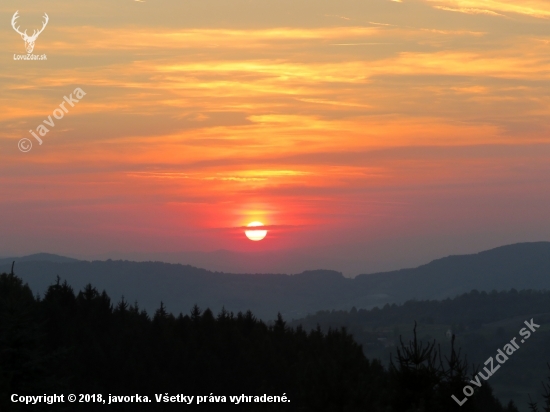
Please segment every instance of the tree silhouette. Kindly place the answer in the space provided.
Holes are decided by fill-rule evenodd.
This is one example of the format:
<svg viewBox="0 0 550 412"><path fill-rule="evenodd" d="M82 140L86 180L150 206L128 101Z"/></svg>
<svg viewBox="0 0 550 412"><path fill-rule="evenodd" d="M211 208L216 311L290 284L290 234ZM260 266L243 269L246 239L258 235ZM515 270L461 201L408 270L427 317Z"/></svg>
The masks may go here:
<svg viewBox="0 0 550 412"><path fill-rule="evenodd" d="M31 290L14 275L2 274L0 278L0 411L26 410L21 405L9 403L9 394L76 393L126 395L147 395L153 400L155 394L218 395L286 395L292 402L271 404L243 403L234 409L249 411L421 412L458 410L450 395L461 390L467 371L466 362L454 348L454 338L450 357L441 357L436 342L425 344L416 339L416 324L413 341L406 344L402 341L389 370L384 369L379 361L366 359L362 348L345 328L331 328L325 334L320 327L307 333L302 327L290 328L279 312L276 321L269 325L257 319L251 311L234 314L222 309L216 317L208 307L203 311L195 304L189 314L175 316L168 312L163 302L151 317L136 304L130 306L124 299L113 305L108 295L87 284L76 296L70 285L59 279L49 287L43 299L32 296ZM503 408L493 395L489 386L485 385L459 410L481 412L513 412L515 407ZM111 411L165 411L182 409L180 404L122 403L108 405ZM79 402L78 411L104 411L105 405ZM32 411L56 411L63 410L64 404L48 405L32 405ZM221 403L202 407L207 411L227 410L231 406Z"/></svg>

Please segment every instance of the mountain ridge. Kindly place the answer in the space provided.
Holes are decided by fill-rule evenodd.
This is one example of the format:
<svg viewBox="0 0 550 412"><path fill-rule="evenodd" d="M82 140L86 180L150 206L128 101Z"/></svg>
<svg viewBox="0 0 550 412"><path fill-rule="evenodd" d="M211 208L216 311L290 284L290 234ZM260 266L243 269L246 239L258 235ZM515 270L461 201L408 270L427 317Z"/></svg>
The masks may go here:
<svg viewBox="0 0 550 412"><path fill-rule="evenodd" d="M261 318L274 319L279 311L286 317L301 317L319 310L366 308L416 299L443 299L473 290L550 289L550 242L531 242L503 246L469 255L451 255L414 268L360 275L354 278L346 278L338 271L318 269L291 275L277 273L267 274L240 274L210 271L189 265L159 262L136 262L121 260L89 261L48 254L37 254L21 258L5 258L0 261L0 272L9 272L15 259L15 273L31 286L34 292L42 294L59 276L78 291L89 283L107 291L114 298L125 296L126 300L138 300L150 314L163 302L174 312L188 312L194 304L217 311L223 307L233 312L251 310Z"/></svg>

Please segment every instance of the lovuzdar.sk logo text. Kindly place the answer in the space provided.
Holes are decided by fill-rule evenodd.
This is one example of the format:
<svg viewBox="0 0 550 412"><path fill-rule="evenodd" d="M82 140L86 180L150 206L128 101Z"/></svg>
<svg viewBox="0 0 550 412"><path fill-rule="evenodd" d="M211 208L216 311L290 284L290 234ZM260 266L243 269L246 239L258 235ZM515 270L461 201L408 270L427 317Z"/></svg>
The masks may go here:
<svg viewBox="0 0 550 412"><path fill-rule="evenodd" d="M17 19L20 17L17 10L13 15L11 23L13 28L21 37L25 43L25 48L28 54L18 55L14 54L14 60L47 60L46 55L36 55L32 54L35 46L35 43L39 35L43 32L49 21L49 17L45 12L43 17L44 19L43 23L42 28L38 30L34 28L32 36L27 34L27 28L23 31L20 30L20 26L17 26Z"/></svg>

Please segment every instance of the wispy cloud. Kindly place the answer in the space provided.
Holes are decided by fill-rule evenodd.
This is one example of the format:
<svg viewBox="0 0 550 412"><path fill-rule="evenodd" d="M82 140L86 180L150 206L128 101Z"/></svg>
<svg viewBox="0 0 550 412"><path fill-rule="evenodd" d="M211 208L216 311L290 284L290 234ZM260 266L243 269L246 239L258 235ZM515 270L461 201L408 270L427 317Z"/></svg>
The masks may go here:
<svg viewBox="0 0 550 412"><path fill-rule="evenodd" d="M141 247L134 238L121 235L137 226L151 236L145 239L164 239L185 248L195 245L192 235L208 227L239 227L254 218L270 224L314 227L311 243L347 227L353 241L405 231L463 230L474 217L494 218L496 209L501 214L493 229L516 218L516 198L533 199L550 192L547 181L549 136L550 32L544 20L550 15L550 5L541 1L518 2L457 0L410 2L379 2L372 9L355 0L316 5L313 13L300 2L279 3L261 2L252 8L248 2L180 2L165 0L162 14L155 2L94 2L117 12L108 16L82 1L66 7L55 1L48 10L51 20L37 47L48 53L48 64L22 65L10 60L12 51L22 48L21 39L9 28L0 32L2 71L0 75L0 137L2 200L0 230L23 244L22 234L45 239L50 232L84 242L100 234ZM14 143L59 105L59 98L79 85L87 91L86 102L49 135L49 143L22 157ZM205 236L200 247L232 247L235 240ZM463 213L464 206L479 205L479 211ZM15 2L0 6L8 16ZM537 216L545 217L542 205Z"/></svg>
<svg viewBox="0 0 550 412"><path fill-rule="evenodd" d="M426 0L442 10L447 10L471 14L486 14L498 16L502 16L507 13L525 15L540 18L550 18L550 4L544 0L529 0L520 2L508 0L504 1L500 0Z"/></svg>

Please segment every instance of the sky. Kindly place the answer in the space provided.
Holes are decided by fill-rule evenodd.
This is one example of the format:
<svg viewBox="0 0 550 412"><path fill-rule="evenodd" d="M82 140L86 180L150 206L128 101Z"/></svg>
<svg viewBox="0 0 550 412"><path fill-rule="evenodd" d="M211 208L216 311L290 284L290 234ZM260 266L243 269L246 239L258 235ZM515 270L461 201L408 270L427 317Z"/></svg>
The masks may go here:
<svg viewBox="0 0 550 412"><path fill-rule="evenodd" d="M550 1L455 0L260 0L126 0L70 1L3 0L0 9L0 257L45 252L81 258L161 259L221 270L294 273L301 270L323 268L342 271L346 276L418 265L449 254L471 253L510 243L550 239ZM26 53L24 41L10 23L18 10L17 27L29 34L42 27L44 12L50 20L36 40L33 53L48 60L16 60ZM269 231L264 241L248 241L242 228L252 221L262 221ZM36 130L58 110L63 116L41 136ZM62 113L59 105L78 89L85 93Z"/></svg>

